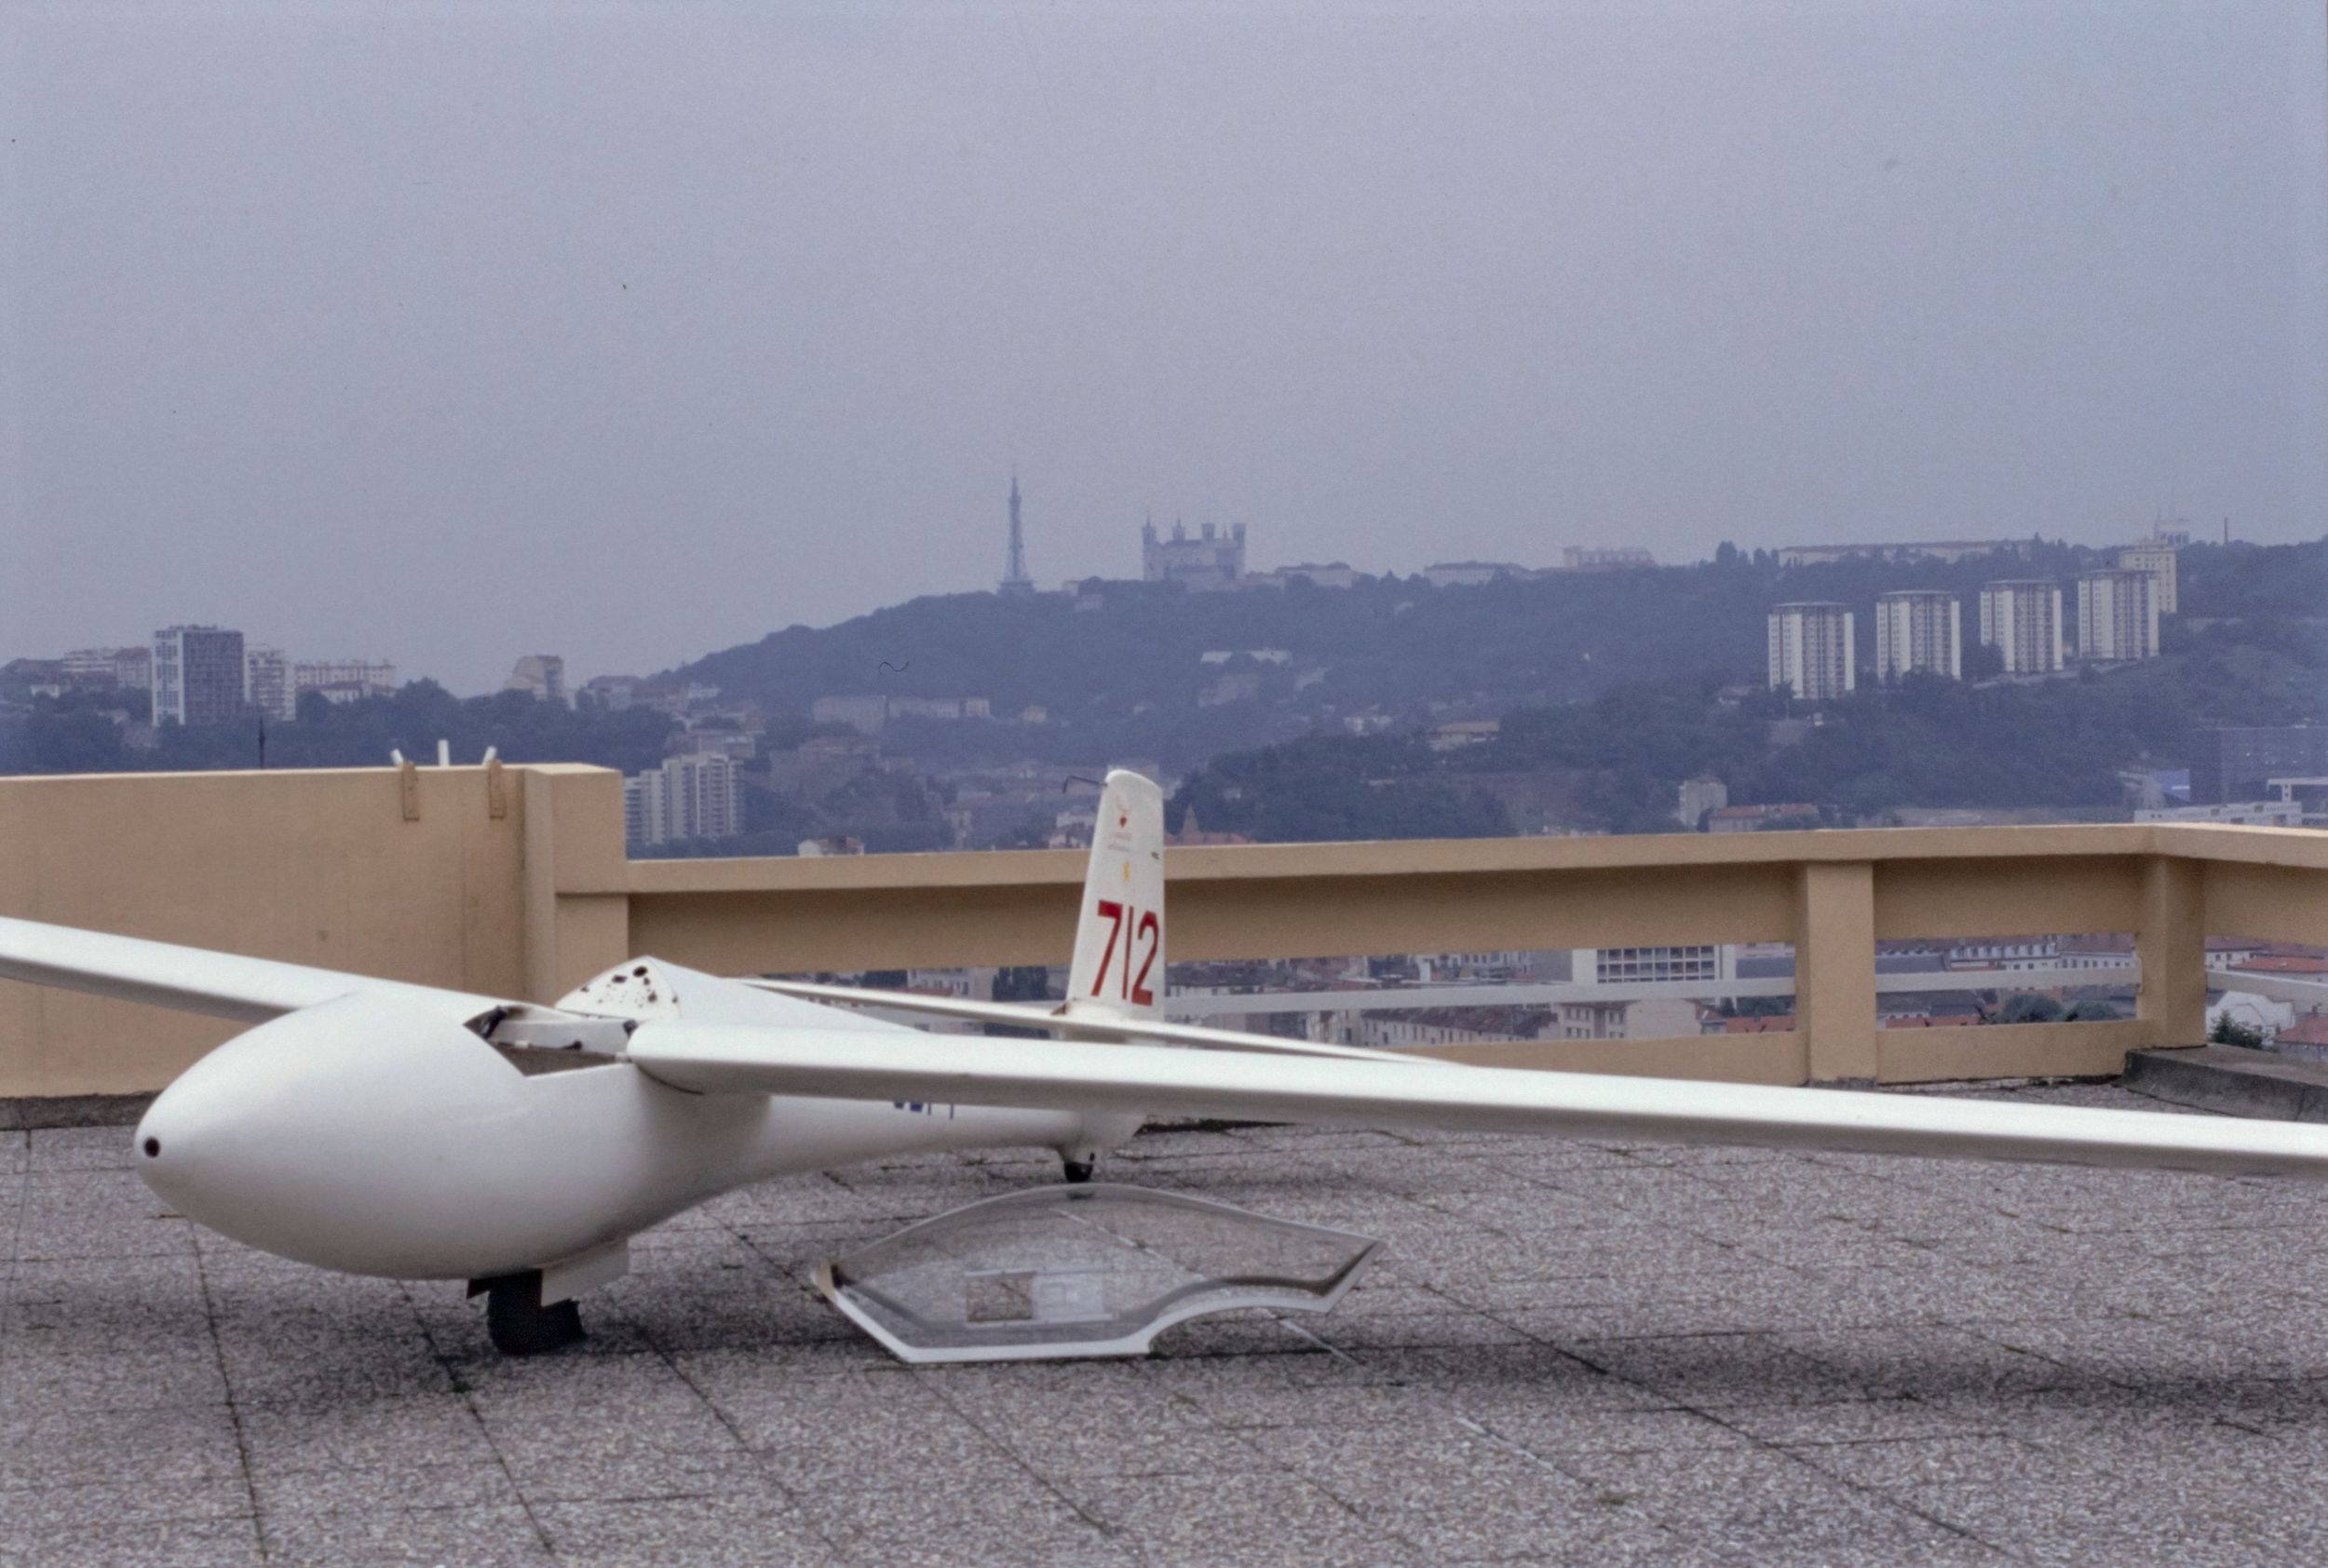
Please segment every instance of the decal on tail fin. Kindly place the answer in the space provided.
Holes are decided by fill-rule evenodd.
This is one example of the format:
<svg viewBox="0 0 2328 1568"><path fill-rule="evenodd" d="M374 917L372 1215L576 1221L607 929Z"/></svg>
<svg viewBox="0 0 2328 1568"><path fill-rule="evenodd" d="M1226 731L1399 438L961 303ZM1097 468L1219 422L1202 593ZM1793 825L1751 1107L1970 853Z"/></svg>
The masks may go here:
<svg viewBox="0 0 2328 1568"><path fill-rule="evenodd" d="M1153 1016L1160 1011L1166 986L1162 792L1155 782L1137 773L1117 768L1107 774L1095 819L1091 852L1082 896L1067 998L1073 1009Z"/></svg>

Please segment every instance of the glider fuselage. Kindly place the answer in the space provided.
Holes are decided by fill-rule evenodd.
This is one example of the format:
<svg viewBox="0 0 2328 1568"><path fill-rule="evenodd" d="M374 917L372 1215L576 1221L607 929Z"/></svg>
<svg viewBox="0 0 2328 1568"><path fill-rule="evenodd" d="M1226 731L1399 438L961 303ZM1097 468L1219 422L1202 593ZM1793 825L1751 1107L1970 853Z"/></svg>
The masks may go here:
<svg viewBox="0 0 2328 1568"><path fill-rule="evenodd" d="M409 1278L481 1278L554 1264L613 1244L715 1195L757 1180L904 1154L983 1146L1059 1146L1077 1142L1085 1118L1066 1112L689 1093L662 1084L625 1060L526 1074L475 1033L429 1013L368 998L352 998L292 1013L252 1029L203 1058L159 1096L135 1132L141 1175L183 1214L217 1231L282 1256L350 1273Z"/></svg>

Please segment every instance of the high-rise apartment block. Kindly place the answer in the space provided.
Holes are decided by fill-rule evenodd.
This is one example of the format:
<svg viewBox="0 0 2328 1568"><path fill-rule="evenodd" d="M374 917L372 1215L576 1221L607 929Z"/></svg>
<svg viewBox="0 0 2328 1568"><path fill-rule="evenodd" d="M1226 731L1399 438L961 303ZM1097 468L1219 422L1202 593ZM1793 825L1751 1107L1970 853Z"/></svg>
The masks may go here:
<svg viewBox="0 0 2328 1568"><path fill-rule="evenodd" d="M245 650L243 695L245 702L265 719L288 723L295 720L297 692L291 661L279 647L250 646Z"/></svg>
<svg viewBox="0 0 2328 1568"><path fill-rule="evenodd" d="M1880 682L1895 682L1912 671L1923 671L1951 679L1961 679L1960 604L1954 594L1936 590L1899 590L1879 595L1876 604L1875 637L1875 672Z"/></svg>
<svg viewBox="0 0 2328 1568"><path fill-rule="evenodd" d="M244 637L239 630L196 626L176 626L156 631L152 653L153 716L155 723L208 724L229 722L238 717L245 699Z"/></svg>
<svg viewBox="0 0 2328 1568"><path fill-rule="evenodd" d="M2153 579L2158 613L2162 616L2177 614L2177 546L2165 539L2153 537L2121 548L2117 553L2117 566L2122 570L2146 572Z"/></svg>
<svg viewBox="0 0 2328 1568"><path fill-rule="evenodd" d="M1999 650L2005 674L2056 673L2065 666L2061 589L2054 581L2039 579L1994 581L1983 586L1980 596L1980 641Z"/></svg>
<svg viewBox="0 0 2328 1568"><path fill-rule="evenodd" d="M624 779L626 834L631 847L652 846L674 840L726 838L742 831L742 794L734 760L723 753L708 752L668 758L659 767Z"/></svg>
<svg viewBox="0 0 2328 1568"><path fill-rule="evenodd" d="M2105 570L2079 574L2076 579L2078 623L2078 656L2086 661L2115 662L2148 659L2159 652L2159 612L2153 576L2147 571Z"/></svg>
<svg viewBox="0 0 2328 1568"><path fill-rule="evenodd" d="M1790 688L1796 699L1824 701L1839 697L1855 690L1855 615L1842 604L1830 602L1799 602L1774 606L1768 616L1768 684L1771 689Z"/></svg>

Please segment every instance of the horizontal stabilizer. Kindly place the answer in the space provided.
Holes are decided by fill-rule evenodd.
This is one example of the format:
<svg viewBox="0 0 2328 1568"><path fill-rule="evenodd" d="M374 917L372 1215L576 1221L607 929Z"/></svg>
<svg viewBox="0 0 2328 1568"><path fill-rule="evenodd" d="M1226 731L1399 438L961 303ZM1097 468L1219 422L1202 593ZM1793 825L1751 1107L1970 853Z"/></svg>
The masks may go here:
<svg viewBox="0 0 2328 1568"><path fill-rule="evenodd" d="M2328 1127L1879 1093L1730 1085L1408 1061L1333 1061L1130 1045L1097 1051L1061 1042L799 1031L647 1022L631 1037L629 1057L655 1078L687 1090L1209 1116L2203 1171L2227 1175L2289 1174L2328 1179Z"/></svg>

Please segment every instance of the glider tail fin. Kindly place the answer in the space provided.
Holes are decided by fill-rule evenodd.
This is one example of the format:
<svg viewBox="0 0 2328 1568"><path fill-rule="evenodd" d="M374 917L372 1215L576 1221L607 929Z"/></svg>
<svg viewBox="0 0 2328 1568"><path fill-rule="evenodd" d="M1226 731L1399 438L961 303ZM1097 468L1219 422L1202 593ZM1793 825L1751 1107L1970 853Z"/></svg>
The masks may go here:
<svg viewBox="0 0 2328 1568"><path fill-rule="evenodd" d="M1081 901L1067 997L1071 1011L1094 1011L1139 1017L1159 1015L1165 992L1166 960L1163 860L1163 796L1157 783L1139 774L1117 768L1108 772L1097 810L1091 850Z"/></svg>

